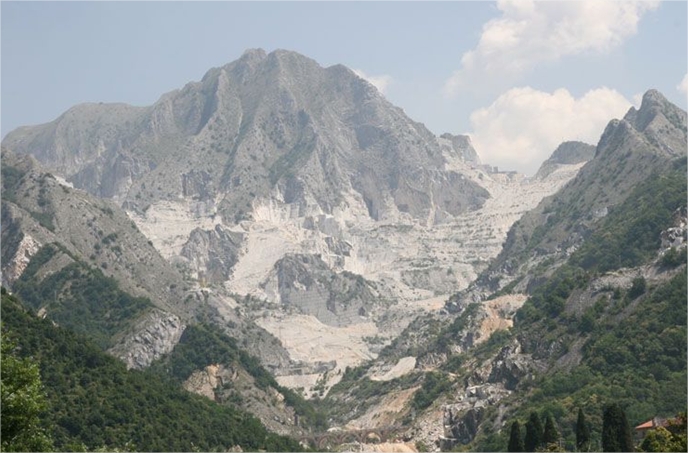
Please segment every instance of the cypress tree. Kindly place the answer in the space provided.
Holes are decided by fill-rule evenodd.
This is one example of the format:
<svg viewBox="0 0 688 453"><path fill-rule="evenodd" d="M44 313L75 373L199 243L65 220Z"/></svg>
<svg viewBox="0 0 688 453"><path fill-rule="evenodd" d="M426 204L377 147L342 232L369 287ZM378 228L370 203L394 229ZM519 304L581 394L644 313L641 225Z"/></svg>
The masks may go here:
<svg viewBox="0 0 688 453"><path fill-rule="evenodd" d="M511 426L509 442L508 443L508 452L524 452L524 447L523 440L521 436L521 432L520 425L518 421L514 421Z"/></svg>
<svg viewBox="0 0 688 453"><path fill-rule="evenodd" d="M577 420L576 425L576 446L578 451L588 451L590 447L590 430L588 425L585 419L584 413L581 408L579 408Z"/></svg>
<svg viewBox="0 0 688 453"><path fill-rule="evenodd" d="M542 443L545 447L551 444L558 444L559 440L559 434L552 417L549 413L546 417L545 425L543 434Z"/></svg>
<svg viewBox="0 0 688 453"><path fill-rule="evenodd" d="M524 442L524 447L526 452L533 452L542 445L543 429L539 416L536 412L532 412L526 425L526 432Z"/></svg>
<svg viewBox="0 0 688 453"><path fill-rule="evenodd" d="M603 414L602 441L602 447L604 452L632 452L634 449L631 431L624 411L618 404L614 403L606 407Z"/></svg>

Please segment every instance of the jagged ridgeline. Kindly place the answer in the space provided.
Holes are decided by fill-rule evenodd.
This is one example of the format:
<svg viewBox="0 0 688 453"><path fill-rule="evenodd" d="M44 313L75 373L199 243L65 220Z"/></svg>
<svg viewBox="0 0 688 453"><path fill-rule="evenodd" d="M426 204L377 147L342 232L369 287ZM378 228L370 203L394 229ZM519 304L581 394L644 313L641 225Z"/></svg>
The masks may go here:
<svg viewBox="0 0 688 453"><path fill-rule="evenodd" d="M595 150L595 157L556 195L545 199L533 210L516 222L509 233L503 249L478 280L479 285L495 292L510 283L513 290L531 293L538 282L571 255L617 206L626 200L643 202L642 193L634 189L649 179L667 174L675 167L674 160L686 156L686 113L669 102L658 91L650 90L644 96L639 111L632 107L623 119L610 121ZM647 205L638 205L637 212L642 216ZM660 239L654 236L655 243Z"/></svg>
<svg viewBox="0 0 688 453"><path fill-rule="evenodd" d="M238 60L208 71L202 79L166 94L150 107L134 107L121 104L87 104L75 106L50 123L18 128L3 139L7 195L2 221L14 232L3 252L8 288L18 280L30 258L48 244L60 244L42 271L32 268L23 280L77 266L70 259L97 268L135 298L147 298L153 306L139 311L98 340L131 366L144 367L171 350L190 321L201 316L223 326L249 347L283 384L311 395L324 372L330 372L318 393L323 393L340 378L346 366L372 356L407 325L418 310L433 306L433 300L466 285L497 251L507 224L573 174L571 167L556 178L528 185L518 176L497 173L483 167L467 136L435 135L387 101L375 87L342 65L324 67L295 52L249 50ZM508 213L471 215L486 206L490 189L508 186L526 195L526 203L511 204ZM52 317L61 303L60 293L29 295L31 284L21 281L25 298ZM298 331L327 332L321 345L304 354ZM59 274L35 289L47 293ZM462 231L468 231L472 238L464 241ZM81 272L79 280L96 274ZM86 193L102 198L89 201ZM153 347L142 340L154 338ZM35 167L25 178L22 171Z"/></svg>
<svg viewBox="0 0 688 453"><path fill-rule="evenodd" d="M594 151L594 156L561 191L546 199L511 228L503 252L468 289L451 297L446 306L451 316L427 316L416 319L373 363L351 370L326 398L334 419L366 421L386 406L399 408L394 417L385 414L385 422L402 421L419 445L475 451L505 451L509 438L509 426L517 420L523 428L534 411L544 421L550 417L565 449L574 450L577 411L582 408L591 428L592 449L600 449L603 408L615 402L624 409L632 426L657 416L669 418L686 411L686 247L687 219L686 114L654 91L648 91L639 110L632 108L623 120L612 120ZM412 359L416 370L399 377L381 381L378 370L393 370ZM591 149L572 143L575 154L588 154ZM558 159L555 154L542 171L549 171ZM359 395L374 394L368 403Z"/></svg>
<svg viewBox="0 0 688 453"><path fill-rule="evenodd" d="M41 420L57 451L92 451L99 448L112 451L226 451L233 446L241 446L244 450L301 451L298 441L268 432L257 418L235 408L216 404L206 398L187 392L164 375L150 370L143 371L127 370L122 362L106 354L87 337L57 326L47 319L41 319L23 307L18 299L2 291L2 336L16 341L18 355L29 357L38 364L48 404L47 410L41 414Z"/></svg>
<svg viewBox="0 0 688 453"><path fill-rule="evenodd" d="M74 107L54 121L41 126L16 129L2 143L18 154L30 154L75 185L101 197L113 198L129 210L141 212L157 202L185 197L209 212L218 212L228 224L252 215L252 201L275 194L285 202L298 204L301 210L329 213L353 196L366 205L369 215L378 220L393 210L409 213L414 218L425 218L434 211L455 215L481 206L489 193L457 172L444 170L445 160L435 136L421 124L411 121L400 109L391 105L374 87L340 64L323 69L315 61L294 52L249 50L238 60L207 72L201 81L163 95L153 106L140 108L119 104L85 104Z"/></svg>
<svg viewBox="0 0 688 453"><path fill-rule="evenodd" d="M505 450L509 425L516 420L523 426L533 411L562 435L563 446L573 448L573 428L579 407L592 423L592 438L599 437L601 410L606 403L621 403L632 423L685 410L686 354L686 115L653 89L645 94L641 107L610 123L596 146L575 142L562 143L533 179L482 165L467 136L435 136L386 101L374 87L341 65L325 68L294 52L253 50L144 108L108 103L79 105L48 124L16 129L2 141L2 282L42 317L87 336L131 368L150 370L126 376L155 376L178 390L182 387L199 394L218 411L238 407L252 412L272 431L302 437L327 425L399 431L423 448ZM286 386L325 398L323 415ZM241 448L273 448L266 441L250 438ZM87 445L121 446L124 436ZM209 448L229 448L233 439L209 443ZM104 411L103 425L119 413Z"/></svg>

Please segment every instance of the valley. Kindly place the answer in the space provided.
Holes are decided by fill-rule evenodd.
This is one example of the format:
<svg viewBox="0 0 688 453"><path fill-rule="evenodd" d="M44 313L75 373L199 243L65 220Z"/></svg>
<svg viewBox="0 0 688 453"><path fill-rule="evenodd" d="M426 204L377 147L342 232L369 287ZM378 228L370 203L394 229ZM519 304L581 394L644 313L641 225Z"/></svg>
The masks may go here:
<svg viewBox="0 0 688 453"><path fill-rule="evenodd" d="M566 448L572 446L571 415L578 406L597 413L613 396L626 402L633 420L680 409L653 386L641 402L615 383L634 365L643 371L635 383L646 384L652 378L685 396L675 383L685 376L685 322L666 315L672 311L685 312L685 299L677 295L685 284L686 216L685 190L686 114L653 89L621 119L611 119L597 146L564 141L532 177L483 164L468 136L435 135L394 106L372 85L341 64L325 68L296 52L253 50L144 108L113 104L80 104L50 123L17 129L3 140L2 285L23 301L27 314L12 300L13 317L30 319L31 309L61 328L77 331L126 364L123 376L144 372L231 409L217 415L232 418L235 409L250 413L274 434L311 439L348 431L374 436L368 429L394 429L399 448L441 450L461 448L504 449L507 423L527 417L527 409L556 416ZM652 344L631 347L621 324L632 321L639 339L646 333ZM291 445L285 439L260 434L263 440L246 446ZM79 438L67 420L59 419L64 443ZM202 420L213 410L193 399ZM658 317L642 323L642 309ZM654 370L653 353L663 365ZM567 375L584 376L575 384Z"/></svg>

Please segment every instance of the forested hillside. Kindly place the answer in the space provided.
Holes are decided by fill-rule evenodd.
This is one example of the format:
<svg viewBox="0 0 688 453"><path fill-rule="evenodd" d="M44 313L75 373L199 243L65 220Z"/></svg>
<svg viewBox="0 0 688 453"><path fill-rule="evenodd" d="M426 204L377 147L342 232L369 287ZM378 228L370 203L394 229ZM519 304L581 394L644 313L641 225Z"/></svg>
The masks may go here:
<svg viewBox="0 0 688 453"><path fill-rule="evenodd" d="M299 443L294 440L268 432L256 418L232 407L219 405L203 397L191 394L183 389L173 380L151 370L141 371L127 370L122 362L106 354L88 338L57 326L47 319L40 319L22 307L18 299L2 292L2 329L3 341L11 339L16 343L15 353L22 357L29 357L38 364L47 400L47 409L41 415L41 420L57 451L90 450L101 448L108 450L121 449L144 451L224 451L236 445L245 450L301 451Z"/></svg>

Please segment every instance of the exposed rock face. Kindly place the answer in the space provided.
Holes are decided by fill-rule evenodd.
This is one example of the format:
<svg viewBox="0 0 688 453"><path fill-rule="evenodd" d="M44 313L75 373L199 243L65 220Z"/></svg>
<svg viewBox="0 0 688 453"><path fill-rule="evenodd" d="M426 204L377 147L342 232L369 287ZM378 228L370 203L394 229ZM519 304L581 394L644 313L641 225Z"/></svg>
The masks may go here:
<svg viewBox="0 0 688 453"><path fill-rule="evenodd" d="M286 435L303 435L304 431L299 425L298 417L292 408L286 405L284 395L272 387L262 389L256 386L254 378L242 369L220 364L211 364L200 370L195 371L183 384L184 388L192 392L206 397L221 404L230 400L233 404L248 410L254 415L259 418L264 425L273 432Z"/></svg>
<svg viewBox="0 0 688 453"><path fill-rule="evenodd" d="M532 379L534 372L543 367L538 361L534 361L531 355L522 353L520 344L515 341L500 350L498 354L484 364L476 364L475 369L453 402L444 406L444 434L440 439L441 449L450 449L459 444L465 445L471 442L480 430L486 407L500 406L500 401L512 394L518 384L525 380Z"/></svg>
<svg viewBox="0 0 688 453"><path fill-rule="evenodd" d="M181 306L226 313L230 307L248 316L266 316L262 324L278 337L277 323L298 327L311 323L302 314L313 314L327 328L355 326L342 334L356 351L346 351L359 361L380 350L421 311L437 310L449 294L467 286L500 250L511 223L574 176L580 164L562 164L544 178L535 180L484 169L468 137L446 134L438 138L386 101L374 87L343 66L326 67L293 52L252 50L233 63L209 70L202 80L166 94L150 107L140 108L109 104L78 105L50 124L20 129L9 134L3 144L22 154L31 154L76 186L118 202L164 258L188 271L186 276L218 291L247 297L238 305L203 305L201 299ZM275 372L295 369L282 354L270 354L270 347L260 347L262 360ZM293 256L320 255L297 273ZM158 278L140 286L168 288L177 283ZM329 359L305 363L302 369L317 369ZM339 335L333 344L326 335L324 347L338 348L343 340ZM244 301L259 299L272 309L266 310ZM301 352L294 346L289 352L298 363ZM374 345L366 345L361 339L379 337ZM289 306L294 308L292 318L282 318ZM387 305L378 303L382 293Z"/></svg>
<svg viewBox="0 0 688 453"><path fill-rule="evenodd" d="M570 165L584 163L592 159L595 154L595 146L576 141L569 141L561 143L550 157L540 167L535 177L538 178L544 178L563 165Z"/></svg>
<svg viewBox="0 0 688 453"><path fill-rule="evenodd" d="M481 165L481 162L477 152L473 146L469 136L465 135L454 135L447 133L440 135L440 138L449 142L451 146L451 150L456 153L463 162L474 165ZM441 145L446 143L440 141Z"/></svg>
<svg viewBox="0 0 688 453"><path fill-rule="evenodd" d="M195 278L206 280L210 282L219 283L226 281L230 277L232 267L237 263L243 237L242 233L230 231L217 224L213 230L204 230L197 228L192 231L187 242L182 249L180 255L188 259Z"/></svg>
<svg viewBox="0 0 688 453"><path fill-rule="evenodd" d="M474 438L477 433L480 422L482 421L485 403L480 403L467 411L457 412L450 406L445 409L444 420L445 434L440 441L440 449L445 450L451 449L458 444L468 444Z"/></svg>
<svg viewBox="0 0 688 453"><path fill-rule="evenodd" d="M520 344L516 343L502 349L493 361L490 373L487 381L490 383L499 383L503 384L504 389L511 391L515 390L518 383L526 377L532 377L532 361L529 355L522 354Z"/></svg>
<svg viewBox="0 0 688 453"><path fill-rule="evenodd" d="M3 286L9 287L18 280L28 265L31 258L37 253L41 246L38 242L29 235L22 235L20 241L15 250L7 254L12 257L7 261L3 260L2 271L2 282Z"/></svg>
<svg viewBox="0 0 688 453"><path fill-rule="evenodd" d="M661 253L671 248L675 248L680 247L686 243L688 231L688 212L684 209L679 209L674 213L673 220L673 226L669 228L661 233Z"/></svg>
<svg viewBox="0 0 688 453"><path fill-rule="evenodd" d="M329 213L343 202L343 195L351 190L363 200L371 217L381 220L392 210L410 213L413 218L424 218L434 208L451 216L480 207L489 194L482 188L443 167L444 159L436 138L423 126L412 121L385 100L374 87L341 65L323 68L314 61L290 51L247 51L238 61L211 70L199 81L167 94L151 107L136 108L118 104L81 105L72 109L50 124L29 128L21 128L9 134L3 144L19 153L30 153L80 188L139 207L161 200L171 200L180 195L201 202L215 201L225 220L234 220L251 215L251 200L276 196L287 204L296 204L299 209Z"/></svg>
<svg viewBox="0 0 688 453"><path fill-rule="evenodd" d="M667 155L678 156L685 155L687 119L686 112L671 104L659 91L652 89L644 94L640 109L631 108L624 118L636 130L643 134L648 142L658 148Z"/></svg>
<svg viewBox="0 0 688 453"><path fill-rule="evenodd" d="M148 367L153 361L172 351L180 339L186 326L178 316L156 310L137 323L133 332L125 336L122 341L112 348L109 352L124 361L128 368L140 369Z"/></svg>
<svg viewBox="0 0 688 453"><path fill-rule="evenodd" d="M317 256L308 255L287 255L275 264L274 273L265 284L268 290L275 292L274 299L286 306L295 306L301 313L314 316L324 323L336 326L345 325L366 321L366 317L380 297L372 284L361 277L347 272L335 273Z"/></svg>

